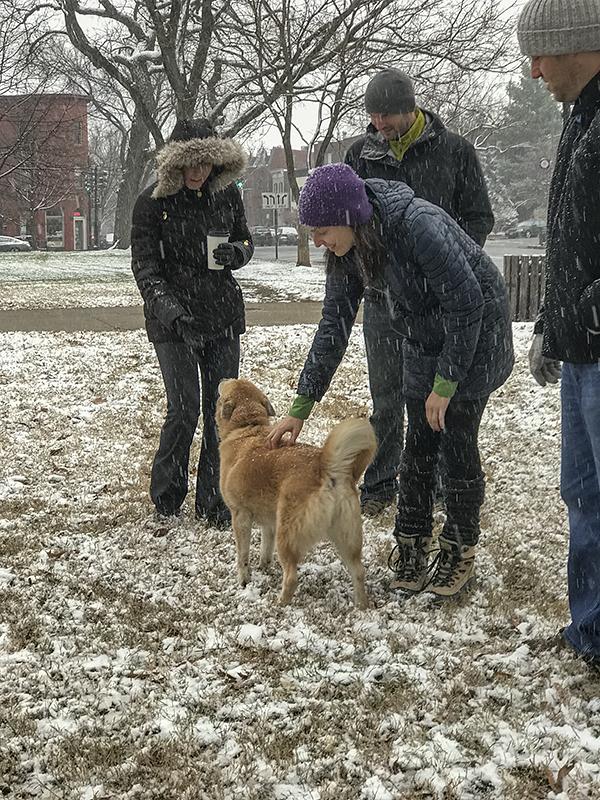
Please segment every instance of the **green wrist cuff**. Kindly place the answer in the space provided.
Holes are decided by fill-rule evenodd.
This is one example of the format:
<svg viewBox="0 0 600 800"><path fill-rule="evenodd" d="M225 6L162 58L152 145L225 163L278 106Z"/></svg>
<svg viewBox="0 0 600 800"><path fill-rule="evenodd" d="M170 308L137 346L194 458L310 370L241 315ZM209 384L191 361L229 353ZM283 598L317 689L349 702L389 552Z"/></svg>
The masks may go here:
<svg viewBox="0 0 600 800"><path fill-rule="evenodd" d="M307 420L316 401L302 395L298 395L294 401L288 413L291 416L298 419Z"/></svg>
<svg viewBox="0 0 600 800"><path fill-rule="evenodd" d="M452 398L456 392L458 383L444 379L443 377L436 373L434 381L433 390L434 393L441 397Z"/></svg>

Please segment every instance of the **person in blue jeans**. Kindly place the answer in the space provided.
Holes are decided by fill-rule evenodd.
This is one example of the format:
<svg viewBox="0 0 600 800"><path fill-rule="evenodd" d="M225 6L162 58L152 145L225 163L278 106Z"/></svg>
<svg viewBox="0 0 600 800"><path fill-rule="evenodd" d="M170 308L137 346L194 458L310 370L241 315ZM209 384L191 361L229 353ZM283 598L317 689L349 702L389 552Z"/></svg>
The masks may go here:
<svg viewBox="0 0 600 800"><path fill-rule="evenodd" d="M558 102L574 104L560 141L549 193L544 299L535 326L529 357L532 375L542 386L556 382L561 378L561 495L568 508L570 535L568 566L568 588L571 622L562 633L567 643L593 665L600 666L600 177L600 0L572 0L568 2L529 0L519 16L517 31L521 51L531 58L531 78L543 80Z"/></svg>
<svg viewBox="0 0 600 800"><path fill-rule="evenodd" d="M158 180L140 194L134 206L132 222L132 270L143 298L147 334L155 349L166 389L167 413L151 472L150 495L159 518L177 517L188 491L188 470L191 444L202 412L202 440L196 481L195 516L217 527L226 527L232 519L219 490L219 444L215 418L219 381L238 376L241 334L245 331L245 316L242 292L231 272L248 263L254 251L236 178L244 172L246 154L235 141L218 137L207 119L178 120L170 139L158 153ZM214 264L209 259L207 235L219 232L225 239L213 250Z"/></svg>
<svg viewBox="0 0 600 800"><path fill-rule="evenodd" d="M443 208L468 234L478 245L482 246L495 223L481 167L474 147L468 140L449 130L434 112L417 107L413 83L409 75L397 68L387 68L376 73L368 83L364 97L364 108L370 119L365 134L348 149L345 160L361 178L376 178L406 182L417 196ZM373 411L370 420L377 437L378 449L360 487L362 513L368 516L376 516L393 502L398 489L397 478L403 445L405 399L397 376L402 374L402 335L389 329L386 298L373 286L365 291L363 307L363 327Z"/></svg>
<svg viewBox="0 0 600 800"><path fill-rule="evenodd" d="M308 178L299 197L299 221L311 229L315 245L328 248L326 290L321 319L298 383L298 395L286 417L273 427L268 446L293 445L315 402L321 401L342 358L365 290L374 287L386 300L388 331L402 336L403 371L395 376L406 398L408 429L400 466L398 500L394 531L396 543L388 562L395 575L390 586L412 594L426 590L442 598L456 596L474 577L475 551L480 531L480 507L484 500L485 482L478 447L478 428L489 397L509 376L513 363L511 309L505 282L491 259L442 208L419 198L405 182L360 178L347 164L333 164L317 168ZM435 481L440 458L446 516L436 557L430 562Z"/></svg>

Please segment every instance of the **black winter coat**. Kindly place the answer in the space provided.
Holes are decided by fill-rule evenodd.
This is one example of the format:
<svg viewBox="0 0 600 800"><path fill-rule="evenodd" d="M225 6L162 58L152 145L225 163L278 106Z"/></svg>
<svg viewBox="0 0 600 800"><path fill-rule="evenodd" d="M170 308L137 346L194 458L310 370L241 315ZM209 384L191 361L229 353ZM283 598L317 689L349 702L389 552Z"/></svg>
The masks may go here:
<svg viewBox="0 0 600 800"><path fill-rule="evenodd" d="M444 209L478 244L483 245L494 224L494 219L482 171L474 148L466 139L448 130L439 117L431 112L423 111L426 119L426 126L418 140L410 146L400 162L391 150L388 141L370 124L365 135L349 148L345 160L361 178L380 178L391 181L403 181L413 189L416 195Z"/></svg>
<svg viewBox="0 0 600 800"><path fill-rule="evenodd" d="M206 235L211 228L225 229L230 231L229 241L235 244L239 257L234 269L244 265L252 258L253 246L239 190L234 183L215 193L203 189L199 192L183 187L174 194L154 198L155 184L140 194L134 207L132 223L132 269L143 299L148 337L152 342L180 341L172 328L174 321L182 315L193 317L198 334L207 340L233 334L238 335L245 331L244 303L241 290L228 267L218 271L207 269Z"/></svg>
<svg viewBox="0 0 600 800"><path fill-rule="evenodd" d="M459 382L455 397L463 401L487 396L507 379L513 366L511 311L506 285L496 266L482 249L442 209L415 196L413 190L403 183L373 179L366 181L367 194L382 225L388 256L385 267L383 292L390 312L390 326L402 334L404 354L403 392L406 396L426 399L432 390L436 372L446 380ZM344 275L328 275L322 318L299 381L297 393L315 400L322 398L344 354L364 289L350 251L342 260Z"/></svg>
<svg viewBox="0 0 600 800"><path fill-rule="evenodd" d="M534 331L544 335L543 352L548 357L576 364L594 363L600 361L600 73L589 82L576 102L561 138L550 189L547 236L547 258L545 280L544 301Z"/></svg>

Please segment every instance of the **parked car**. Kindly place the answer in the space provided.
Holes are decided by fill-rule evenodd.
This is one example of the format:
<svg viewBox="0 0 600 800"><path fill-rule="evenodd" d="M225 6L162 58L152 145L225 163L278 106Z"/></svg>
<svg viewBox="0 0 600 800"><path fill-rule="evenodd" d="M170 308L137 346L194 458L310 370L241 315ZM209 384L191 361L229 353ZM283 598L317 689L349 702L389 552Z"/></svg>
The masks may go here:
<svg viewBox="0 0 600 800"><path fill-rule="evenodd" d="M277 230L277 235L278 243L282 245L296 245L298 241L298 233L296 228L290 227L279 227Z"/></svg>
<svg viewBox="0 0 600 800"><path fill-rule="evenodd" d="M541 230L545 228L546 222L542 219L531 219L516 224L508 228L505 232L506 238L530 238L539 236Z"/></svg>
<svg viewBox="0 0 600 800"><path fill-rule="evenodd" d="M273 236L272 232L268 227L262 226L257 226L251 229L252 238L255 246L264 246L273 244Z"/></svg>
<svg viewBox="0 0 600 800"><path fill-rule="evenodd" d="M31 249L29 242L19 238L4 235L0 235L0 252L5 252L30 251Z"/></svg>

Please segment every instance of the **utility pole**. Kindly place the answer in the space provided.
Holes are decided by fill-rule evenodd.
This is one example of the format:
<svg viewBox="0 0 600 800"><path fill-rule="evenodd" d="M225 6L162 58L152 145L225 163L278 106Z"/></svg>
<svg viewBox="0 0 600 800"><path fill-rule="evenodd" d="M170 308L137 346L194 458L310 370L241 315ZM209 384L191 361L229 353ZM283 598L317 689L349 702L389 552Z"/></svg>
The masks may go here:
<svg viewBox="0 0 600 800"><path fill-rule="evenodd" d="M94 249L98 249L99 245L99 228L98 205L98 167L94 165L94 246L93 244Z"/></svg>

